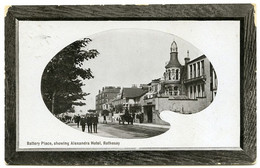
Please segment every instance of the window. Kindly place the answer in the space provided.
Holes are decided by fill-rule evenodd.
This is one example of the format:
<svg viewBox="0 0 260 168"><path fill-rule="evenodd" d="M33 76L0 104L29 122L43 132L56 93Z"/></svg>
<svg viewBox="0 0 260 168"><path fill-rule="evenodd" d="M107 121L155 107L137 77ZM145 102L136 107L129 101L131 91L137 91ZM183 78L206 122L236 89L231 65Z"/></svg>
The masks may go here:
<svg viewBox="0 0 260 168"><path fill-rule="evenodd" d="M178 87L176 85L174 88L174 96L177 96L178 94Z"/></svg>
<svg viewBox="0 0 260 168"><path fill-rule="evenodd" d="M214 75L214 89L217 89L217 77L215 71L213 69Z"/></svg>
<svg viewBox="0 0 260 168"><path fill-rule="evenodd" d="M204 60L202 60L201 63L201 68L202 72L201 72L203 76L204 74Z"/></svg>
<svg viewBox="0 0 260 168"><path fill-rule="evenodd" d="M176 80L179 80L179 69L176 69Z"/></svg>
<svg viewBox="0 0 260 168"><path fill-rule="evenodd" d="M161 89L161 84L158 84L157 87L157 91L160 91Z"/></svg>
<svg viewBox="0 0 260 168"><path fill-rule="evenodd" d="M200 62L197 63L198 69L197 67L198 71L198 76L202 75L200 73Z"/></svg>
<svg viewBox="0 0 260 168"><path fill-rule="evenodd" d="M198 97L200 97L200 85L198 85Z"/></svg>
<svg viewBox="0 0 260 168"><path fill-rule="evenodd" d="M194 72L194 79L196 76L196 64L193 64Z"/></svg>
<svg viewBox="0 0 260 168"><path fill-rule="evenodd" d="M196 97L196 84L194 87L194 100Z"/></svg>
<svg viewBox="0 0 260 168"><path fill-rule="evenodd" d="M190 97L188 98L192 98L192 86L190 86Z"/></svg>
<svg viewBox="0 0 260 168"><path fill-rule="evenodd" d="M172 95L172 88L170 86L169 91L169 95Z"/></svg>
<svg viewBox="0 0 260 168"><path fill-rule="evenodd" d="M190 65L190 78L192 78L192 65Z"/></svg>
<svg viewBox="0 0 260 168"><path fill-rule="evenodd" d="M168 70L169 81L170 79L171 81L171 70Z"/></svg>
<svg viewBox="0 0 260 168"><path fill-rule="evenodd" d="M154 92L157 92L157 85L155 85L153 86L154 90L153 88Z"/></svg>
<svg viewBox="0 0 260 168"><path fill-rule="evenodd" d="M213 68L211 63L210 66L210 91L214 90L213 89L213 84L214 80L213 75Z"/></svg>
<svg viewBox="0 0 260 168"><path fill-rule="evenodd" d="M206 97L205 96L204 90L205 92L204 84L201 85L202 93L202 97Z"/></svg>

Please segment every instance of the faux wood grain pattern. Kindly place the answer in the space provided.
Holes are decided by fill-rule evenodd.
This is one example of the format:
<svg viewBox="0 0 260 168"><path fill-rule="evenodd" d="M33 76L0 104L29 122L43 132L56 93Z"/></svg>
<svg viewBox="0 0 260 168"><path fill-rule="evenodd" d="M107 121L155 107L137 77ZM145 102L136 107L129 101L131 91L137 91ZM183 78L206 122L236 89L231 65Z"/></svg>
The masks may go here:
<svg viewBox="0 0 260 168"><path fill-rule="evenodd" d="M10 160L9 164L20 165L85 165L217 165L238 165L249 164L253 161L243 152L221 151L174 151L176 152L168 151L164 151L160 152L156 151L140 151L116 152L107 151L103 152L23 152L14 155L14 157Z"/></svg>
<svg viewBox="0 0 260 168"><path fill-rule="evenodd" d="M16 32L15 25L16 19L12 15L8 15L5 20L5 74L5 146L6 150L5 151L6 162L15 155L16 139L16 107L17 109L16 102L16 75L17 77L16 70Z"/></svg>
<svg viewBox="0 0 260 168"><path fill-rule="evenodd" d="M245 17L248 13L248 9L253 7L250 5L233 5L229 4L215 5L199 5L193 4L195 5L108 5L79 6L18 6L14 6L9 9L9 13L11 13L19 20L51 20L49 19L58 20L84 20L88 19L99 20L104 20L112 19L110 20L131 19L141 20L148 19L186 19L195 18L202 19L211 18L222 17L222 19L228 19L236 17Z"/></svg>
<svg viewBox="0 0 260 168"><path fill-rule="evenodd" d="M104 6L14 6L10 8L5 19L5 69L6 73L5 84L5 122L5 155L7 164L18 165L24 164L29 165L127 165L206 165L227 164L231 165L242 164L251 164L255 161L256 155L256 29L254 24L253 5L224 5L156 5L136 6L132 5ZM16 104L16 88L17 82L16 78L18 75L16 71L17 57L18 51L17 47L16 20L180 20L178 19L187 20L193 19L200 20L240 20L242 28L241 45L241 54L240 58L241 62L241 145L241 151L144 151L129 151L125 152L121 151L89 152L16 152L16 110L18 107Z"/></svg>
<svg viewBox="0 0 260 168"><path fill-rule="evenodd" d="M244 44L243 52L244 56L241 56L241 61L243 65L241 71L241 81L243 82L241 86L242 108L241 116L242 121L241 128L242 126L241 138L242 142L241 146L244 150L251 158L256 159L256 28L254 22L254 11L252 8L246 16L245 15L245 19L244 26L245 24Z"/></svg>

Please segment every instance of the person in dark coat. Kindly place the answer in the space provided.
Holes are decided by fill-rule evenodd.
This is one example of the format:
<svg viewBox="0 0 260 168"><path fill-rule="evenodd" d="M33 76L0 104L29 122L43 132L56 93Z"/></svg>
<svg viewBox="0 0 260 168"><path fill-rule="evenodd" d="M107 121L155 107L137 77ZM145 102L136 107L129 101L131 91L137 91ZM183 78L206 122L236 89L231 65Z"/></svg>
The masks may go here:
<svg viewBox="0 0 260 168"><path fill-rule="evenodd" d="M143 123L144 118L144 114L142 112L140 115L140 123Z"/></svg>
<svg viewBox="0 0 260 168"><path fill-rule="evenodd" d="M88 115L87 118L88 132L88 133L92 133L92 116L90 115Z"/></svg>
<svg viewBox="0 0 260 168"><path fill-rule="evenodd" d="M97 133L97 129L98 119L98 115L95 115L93 118L93 125L94 133Z"/></svg>
<svg viewBox="0 0 260 168"><path fill-rule="evenodd" d="M79 125L81 118L79 115L79 113L77 117L76 115L74 121L75 119L75 123L77 123L77 127L79 128Z"/></svg>
<svg viewBox="0 0 260 168"><path fill-rule="evenodd" d="M86 118L87 117L83 117L81 118L80 119L80 124L82 127L82 131L84 132L85 131L86 121L87 123Z"/></svg>
<svg viewBox="0 0 260 168"><path fill-rule="evenodd" d="M104 115L103 118L103 123L107 124L106 117L106 115Z"/></svg>

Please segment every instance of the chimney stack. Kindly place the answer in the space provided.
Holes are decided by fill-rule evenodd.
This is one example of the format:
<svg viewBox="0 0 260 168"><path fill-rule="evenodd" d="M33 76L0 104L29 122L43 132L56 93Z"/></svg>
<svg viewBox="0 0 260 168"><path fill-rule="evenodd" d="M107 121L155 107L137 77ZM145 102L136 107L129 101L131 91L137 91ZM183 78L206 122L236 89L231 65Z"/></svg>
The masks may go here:
<svg viewBox="0 0 260 168"><path fill-rule="evenodd" d="M187 56L188 57L184 58L185 62L186 65L190 60L189 55L189 50L187 50Z"/></svg>

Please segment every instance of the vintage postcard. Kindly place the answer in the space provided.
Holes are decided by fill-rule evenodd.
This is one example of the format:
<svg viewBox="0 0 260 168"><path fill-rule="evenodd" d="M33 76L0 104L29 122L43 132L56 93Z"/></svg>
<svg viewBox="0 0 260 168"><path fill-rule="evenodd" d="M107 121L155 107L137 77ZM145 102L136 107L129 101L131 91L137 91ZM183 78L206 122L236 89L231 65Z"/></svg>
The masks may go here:
<svg viewBox="0 0 260 168"><path fill-rule="evenodd" d="M151 21L19 21L19 34L18 38L19 52L18 106L17 117L17 151L90 151L161 150L240 150L240 21L231 20L221 21L195 21L190 20L166 21Z"/></svg>

